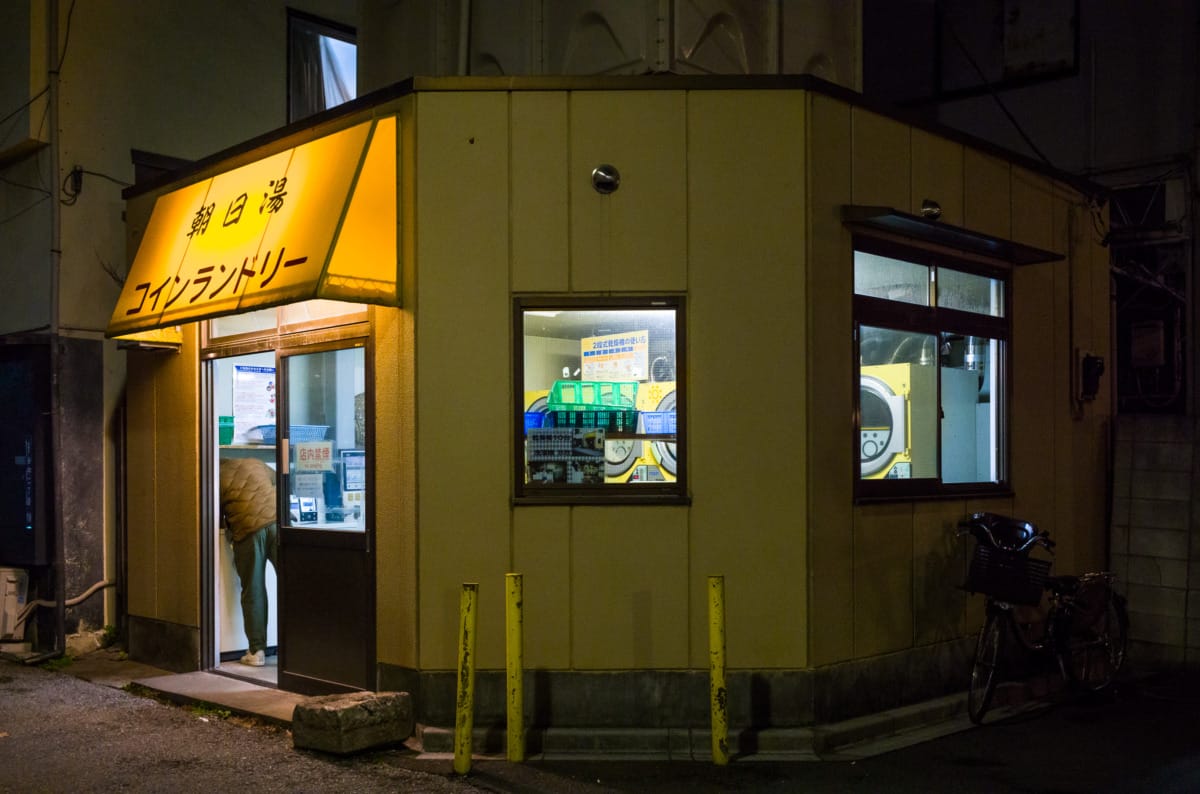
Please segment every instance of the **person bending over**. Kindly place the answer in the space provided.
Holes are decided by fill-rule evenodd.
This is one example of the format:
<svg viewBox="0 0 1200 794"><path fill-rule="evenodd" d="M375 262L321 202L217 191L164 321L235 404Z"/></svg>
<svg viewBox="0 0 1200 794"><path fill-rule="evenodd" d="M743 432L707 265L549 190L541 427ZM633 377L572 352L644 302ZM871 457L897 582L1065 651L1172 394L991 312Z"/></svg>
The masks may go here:
<svg viewBox="0 0 1200 794"><path fill-rule="evenodd" d="M254 458L227 458L220 461L219 487L221 518L233 547L234 564L241 582L241 604L249 651L238 661L249 666L265 666L268 601L265 577L267 560L277 569L278 533L276 506L275 472L261 460Z"/></svg>

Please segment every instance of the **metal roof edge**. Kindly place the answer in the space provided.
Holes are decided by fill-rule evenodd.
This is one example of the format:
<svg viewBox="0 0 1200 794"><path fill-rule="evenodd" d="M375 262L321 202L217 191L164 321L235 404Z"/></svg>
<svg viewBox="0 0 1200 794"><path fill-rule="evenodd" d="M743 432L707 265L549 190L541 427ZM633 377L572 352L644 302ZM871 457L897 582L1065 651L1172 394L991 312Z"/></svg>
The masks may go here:
<svg viewBox="0 0 1200 794"><path fill-rule="evenodd" d="M624 91L787 90L810 91L853 105L992 155L1063 183L1091 199L1106 200L1109 192L1106 187L1087 178L1058 168L1043 161L942 124L917 111L874 101L855 91L809 74L773 75L686 75L671 73L653 73L638 75L410 76L331 109L268 132L198 160L187 167L123 189L122 196L127 200L196 175L218 164L256 150L284 142L293 137L317 135L316 128L338 126L348 118L367 113L404 96L417 93L467 91Z"/></svg>

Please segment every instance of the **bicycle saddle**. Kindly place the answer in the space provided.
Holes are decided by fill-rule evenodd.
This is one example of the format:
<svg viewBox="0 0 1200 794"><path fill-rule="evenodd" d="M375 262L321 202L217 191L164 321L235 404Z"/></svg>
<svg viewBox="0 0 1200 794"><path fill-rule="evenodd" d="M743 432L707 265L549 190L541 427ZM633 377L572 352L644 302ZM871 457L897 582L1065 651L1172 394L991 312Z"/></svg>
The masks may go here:
<svg viewBox="0 0 1200 794"><path fill-rule="evenodd" d="M960 523L968 527L974 524L988 529L997 542L1003 546L1013 548L1019 547L1038 534L1038 529L1034 524L1016 518L988 512L980 512L971 515Z"/></svg>

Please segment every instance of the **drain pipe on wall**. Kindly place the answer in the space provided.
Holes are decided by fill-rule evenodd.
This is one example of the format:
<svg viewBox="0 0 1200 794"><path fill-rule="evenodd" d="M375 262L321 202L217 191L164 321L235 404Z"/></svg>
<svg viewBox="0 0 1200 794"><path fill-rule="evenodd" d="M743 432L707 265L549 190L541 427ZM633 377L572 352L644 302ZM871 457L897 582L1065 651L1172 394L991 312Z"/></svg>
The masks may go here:
<svg viewBox="0 0 1200 794"><path fill-rule="evenodd" d="M66 623L66 559L64 522L62 512L64 467L62 457L62 429L60 369L61 365L60 346L61 240L60 167L59 106L59 5L57 0L46 0L47 24L48 144L53 195L50 210L51 243L50 248L50 308L51 456L53 468L52 488L54 509L53 522L55 550L54 564L55 614L55 653L65 653Z"/></svg>
<svg viewBox="0 0 1200 794"><path fill-rule="evenodd" d="M80 595L66 601L54 601L41 599L30 601L19 614L13 626L14 634L19 630L38 607L57 607L59 613L65 612L65 608L76 606L85 601L97 592L116 585L116 582L106 580L95 583ZM60 657L65 653L66 644L64 635L63 640L58 647L50 651L27 658L23 662L28 665L38 664L49 659Z"/></svg>

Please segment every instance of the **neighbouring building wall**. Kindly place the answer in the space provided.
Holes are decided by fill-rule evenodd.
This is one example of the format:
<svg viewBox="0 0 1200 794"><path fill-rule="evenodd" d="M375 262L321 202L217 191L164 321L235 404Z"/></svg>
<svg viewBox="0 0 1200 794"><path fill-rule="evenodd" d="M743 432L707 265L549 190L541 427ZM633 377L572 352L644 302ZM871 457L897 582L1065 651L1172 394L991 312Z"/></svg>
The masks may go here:
<svg viewBox="0 0 1200 794"><path fill-rule="evenodd" d="M857 91L862 88L861 0L807 0L798 3L779 0L741 0L634 2L623 0L476 0L468 4L452 0L368 0L362 4L363 31L360 70L363 90L379 88L411 76L628 75L665 74L810 74Z"/></svg>
<svg viewBox="0 0 1200 794"><path fill-rule="evenodd" d="M1117 423L1113 485L1111 550L1113 567L1129 600L1131 655L1133 662L1151 670L1161 666L1196 665L1200 646L1200 531L1196 517L1200 515L1200 499L1197 495L1200 458L1195 452L1194 420L1180 416L1142 416L1119 416Z"/></svg>

